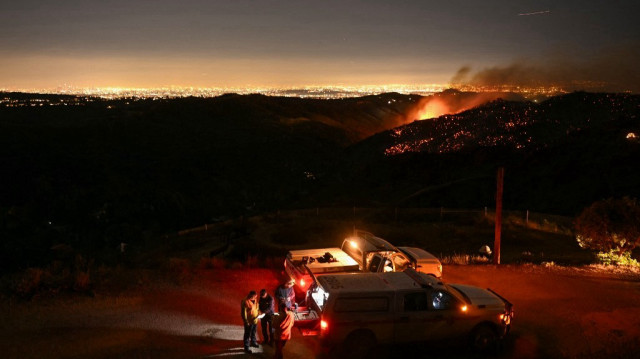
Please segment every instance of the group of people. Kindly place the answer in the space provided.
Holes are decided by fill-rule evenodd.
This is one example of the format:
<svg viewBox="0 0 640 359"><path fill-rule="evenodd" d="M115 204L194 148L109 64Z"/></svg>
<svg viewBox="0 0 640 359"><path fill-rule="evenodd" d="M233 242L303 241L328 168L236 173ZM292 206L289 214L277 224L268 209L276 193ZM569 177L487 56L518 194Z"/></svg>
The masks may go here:
<svg viewBox="0 0 640 359"><path fill-rule="evenodd" d="M283 348L288 340L291 338L291 333L294 322L294 315L293 311L297 305L295 302L295 293L293 287L294 281L287 281L277 288L275 294L275 301L278 307L278 312L274 312L274 299L265 289L261 289L259 297L256 291L250 291L245 299L241 300L241 314L244 324L244 333L243 340L245 353L252 353L251 348L258 348L257 333L257 326L259 320L261 325L263 341L262 344L273 346L275 343L275 359L279 359L283 358Z"/></svg>

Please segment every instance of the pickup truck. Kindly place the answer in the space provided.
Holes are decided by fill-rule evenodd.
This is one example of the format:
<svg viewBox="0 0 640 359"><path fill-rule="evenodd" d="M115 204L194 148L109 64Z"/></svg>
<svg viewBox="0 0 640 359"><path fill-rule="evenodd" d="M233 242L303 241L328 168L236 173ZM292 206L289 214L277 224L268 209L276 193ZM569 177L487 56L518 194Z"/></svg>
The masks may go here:
<svg viewBox="0 0 640 359"><path fill-rule="evenodd" d="M514 311L510 302L492 290L461 284L447 284L433 277L409 268L402 272L380 273L330 273L314 276L315 281L309 292L308 306L298 308L295 314L295 326L301 329L302 334L318 337L324 349L338 349L341 357L355 358L368 356L376 344L397 344L419 342L438 342L467 343L479 353L499 348L500 341L509 333Z"/></svg>
<svg viewBox="0 0 640 359"><path fill-rule="evenodd" d="M412 247L397 247L385 240L365 231L356 231L353 236L344 239L341 248L330 248L295 250L289 251L285 259L284 268L287 275L296 282L294 288L298 297L304 298L313 281L312 275L327 273L350 272L401 272L408 268L431 275L437 278L442 278L442 265L436 257L423 249Z"/></svg>

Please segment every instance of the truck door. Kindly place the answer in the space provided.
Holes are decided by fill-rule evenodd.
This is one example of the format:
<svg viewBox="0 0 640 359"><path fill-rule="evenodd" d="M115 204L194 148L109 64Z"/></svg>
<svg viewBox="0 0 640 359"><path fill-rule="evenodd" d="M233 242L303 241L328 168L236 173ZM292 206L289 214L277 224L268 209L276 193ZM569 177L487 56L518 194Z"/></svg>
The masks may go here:
<svg viewBox="0 0 640 359"><path fill-rule="evenodd" d="M434 290L429 293L429 304L430 310L433 314L434 318L439 318L440 320L434 321L431 326L431 331L430 338L436 340L444 338L448 338L464 334L470 330L469 323L469 319L474 319L466 314L467 307L451 294L443 290Z"/></svg>
<svg viewBox="0 0 640 359"><path fill-rule="evenodd" d="M396 316L394 332L395 341L399 343L406 342L413 342L434 340L442 337L437 332L444 326L446 326L446 319L443 313L434 310L430 302L432 299L430 293L425 289L415 289L417 290L399 292L396 302Z"/></svg>
<svg viewBox="0 0 640 359"><path fill-rule="evenodd" d="M369 262L368 271L371 272L390 272L394 271L394 265L391 258L389 258L380 254L373 254Z"/></svg>
<svg viewBox="0 0 640 359"><path fill-rule="evenodd" d="M392 260L394 270L393 271L397 272L401 272L408 268L412 267L412 263L411 262L404 254L400 253L394 253L391 257L391 262Z"/></svg>

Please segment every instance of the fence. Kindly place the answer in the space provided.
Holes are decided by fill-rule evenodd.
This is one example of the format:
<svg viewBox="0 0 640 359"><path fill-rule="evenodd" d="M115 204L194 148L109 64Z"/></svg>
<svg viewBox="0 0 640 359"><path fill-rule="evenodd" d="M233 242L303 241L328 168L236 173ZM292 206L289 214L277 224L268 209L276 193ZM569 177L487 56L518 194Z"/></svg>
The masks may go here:
<svg viewBox="0 0 640 359"><path fill-rule="evenodd" d="M353 221L354 225L364 221L378 223L441 222L472 222L480 219L494 221L495 212L487 207L475 209L445 208L447 207L433 208L379 207L354 207L320 207L301 209L294 209L264 213L257 215L270 222L287 221L294 221L298 218L325 220ZM505 225L514 225L551 232L566 233L571 233L572 223L572 218L562 216L515 210L503 210L503 221ZM178 232L178 236L185 236L191 234L219 230L221 225L232 231L242 231L246 223L246 217L240 217L222 222L207 224L201 226L183 230Z"/></svg>

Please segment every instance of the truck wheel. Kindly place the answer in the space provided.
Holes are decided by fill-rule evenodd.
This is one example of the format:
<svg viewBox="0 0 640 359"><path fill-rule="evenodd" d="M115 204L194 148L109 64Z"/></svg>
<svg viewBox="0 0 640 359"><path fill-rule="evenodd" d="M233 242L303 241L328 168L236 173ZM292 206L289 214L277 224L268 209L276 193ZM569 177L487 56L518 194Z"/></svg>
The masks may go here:
<svg viewBox="0 0 640 359"><path fill-rule="evenodd" d="M471 338L471 347L475 353L479 353L496 352L498 348L498 336L494 330L490 326L486 325L481 325L476 328L472 333Z"/></svg>
<svg viewBox="0 0 640 359"><path fill-rule="evenodd" d="M353 333L348 336L344 343L343 347L344 357L352 359L359 358L363 358L367 357L369 353L373 350L376 343L376 340L374 336L370 331L361 330Z"/></svg>

